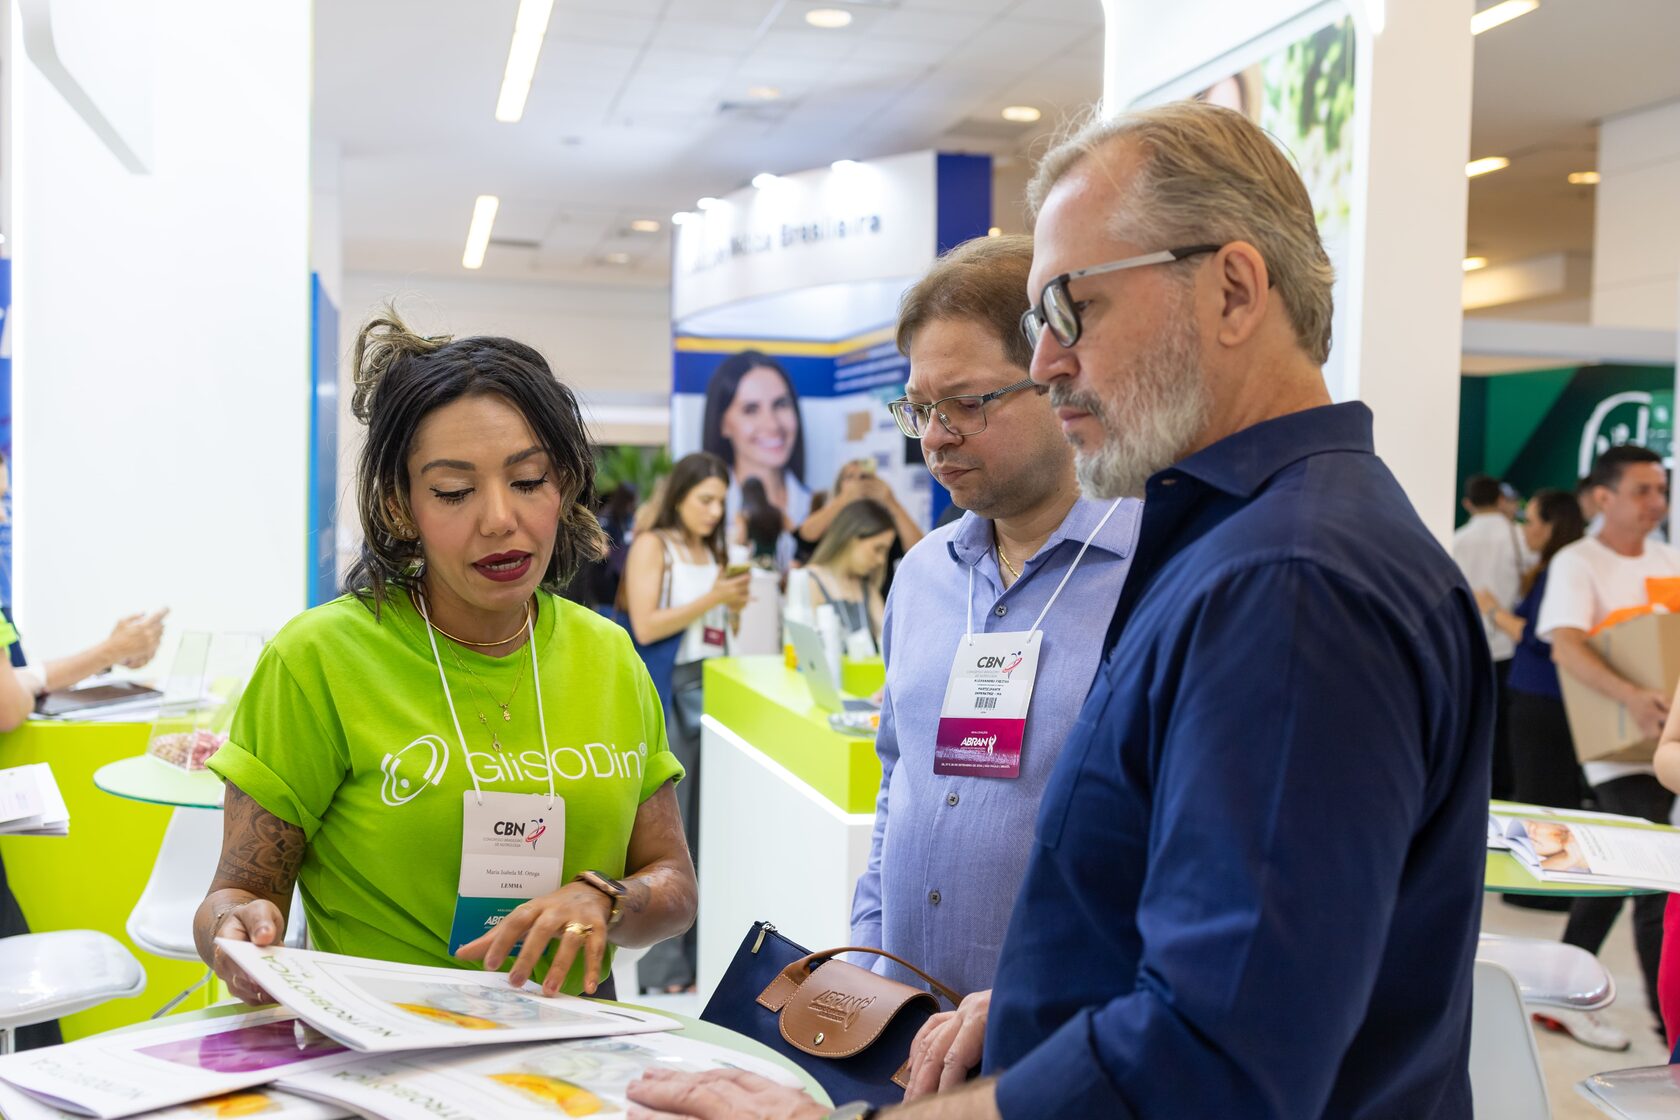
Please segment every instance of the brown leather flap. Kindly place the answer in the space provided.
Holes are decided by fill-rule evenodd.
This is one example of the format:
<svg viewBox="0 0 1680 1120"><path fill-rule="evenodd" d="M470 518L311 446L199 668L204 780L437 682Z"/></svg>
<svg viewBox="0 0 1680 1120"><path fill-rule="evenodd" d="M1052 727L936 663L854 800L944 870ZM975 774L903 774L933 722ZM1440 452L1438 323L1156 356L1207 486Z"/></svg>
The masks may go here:
<svg viewBox="0 0 1680 1120"><path fill-rule="evenodd" d="M806 974L801 961L779 974L758 998L760 1005L779 1013L781 1035L794 1047L815 1057L851 1058L872 1044L902 1009L923 1000L930 1012L939 1010L936 998L930 993L887 978L846 962L832 959ZM801 973L807 977L800 983L794 978Z"/></svg>

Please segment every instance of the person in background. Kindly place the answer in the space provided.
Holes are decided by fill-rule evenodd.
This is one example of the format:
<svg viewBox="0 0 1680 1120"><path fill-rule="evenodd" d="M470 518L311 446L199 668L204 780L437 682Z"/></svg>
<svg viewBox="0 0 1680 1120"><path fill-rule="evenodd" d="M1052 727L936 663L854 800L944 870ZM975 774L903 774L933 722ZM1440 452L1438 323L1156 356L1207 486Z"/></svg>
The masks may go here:
<svg viewBox="0 0 1680 1120"><path fill-rule="evenodd" d="M1470 519L1454 533L1451 554L1480 601L1485 593L1502 610L1509 611L1517 605L1526 565L1516 522L1505 511L1502 482L1484 473L1466 479L1462 504ZM1484 605L1484 628L1496 669L1501 697L1494 741L1491 793L1496 799L1512 798L1513 782L1509 740L1507 684L1515 642L1494 625Z"/></svg>
<svg viewBox="0 0 1680 1120"><path fill-rule="evenodd" d="M1670 1064L1680 1064L1680 894L1670 894L1666 896L1663 943L1658 973L1658 999L1661 1018L1667 1038L1673 1047ZM1652 763L1657 777L1669 793L1680 794L1680 690L1678 690Z"/></svg>
<svg viewBox="0 0 1680 1120"><path fill-rule="evenodd" d="M1526 550L1538 557L1522 578L1520 603L1507 610L1489 590L1477 590L1478 603L1486 619L1515 644L1506 684L1508 730L1511 753L1513 800L1570 809L1581 807L1586 790L1563 705L1557 673L1549 645L1537 637L1536 622L1545 591L1548 566L1557 553L1584 536L1584 524L1575 494L1555 489L1541 489L1528 503L1522 530ZM1570 899L1541 895L1505 895L1506 904L1541 910L1569 910Z"/></svg>
<svg viewBox="0 0 1680 1120"><path fill-rule="evenodd" d="M751 573L730 574L725 566L725 508L729 472L722 459L701 451L678 460L666 480L659 508L648 531L638 534L629 550L622 592L632 634L643 647L672 640L679 644L669 682L654 681L663 698L670 749L688 776L678 787L678 804L690 852L698 863L700 752L703 662L725 653L730 614L746 606ZM646 990L684 991L695 983L695 936L692 928L681 938L653 947L638 964L638 979Z"/></svg>
<svg viewBox="0 0 1680 1120"><path fill-rule="evenodd" d="M741 484L750 477L760 480L769 501L796 526L810 514L810 495L804 483L805 451L797 392L785 369L775 360L756 350L746 350L722 360L707 385L702 428L702 449L724 462L727 468L726 511L732 517L741 507Z"/></svg>
<svg viewBox="0 0 1680 1120"><path fill-rule="evenodd" d="M741 484L742 504L735 516L730 536L730 546L743 550L741 554L748 563L784 574L792 560L792 538L787 516L769 502L762 484L758 479L747 479Z"/></svg>
<svg viewBox="0 0 1680 1120"><path fill-rule="evenodd" d="M878 654L884 605L881 583L896 534L892 512L873 500L865 499L849 503L831 523L806 568L809 576L811 610L827 604L837 612L848 657L866 657Z"/></svg>
<svg viewBox="0 0 1680 1120"><path fill-rule="evenodd" d="M633 537L633 522L638 502L635 487L622 483L612 491L598 513L598 521L607 540L607 556L585 565L590 606L602 613L610 613L618 599L618 590L621 583L630 541Z"/></svg>
<svg viewBox="0 0 1680 1120"><path fill-rule="evenodd" d="M593 506L594 462L576 400L536 350L507 338L420 338L391 312L364 325L353 348L354 413L368 428L355 483L364 542L341 598L298 615L265 647L238 704L229 739L207 763L226 784L221 859L192 925L198 951L240 1000L272 1002L222 951L221 939L281 944L295 885L301 892L312 947L352 956L441 967L500 969L515 988L535 978L547 993L611 992L611 945L642 946L680 934L692 923L697 890L672 787L683 773L666 748L658 696L622 628L552 592L579 563L604 549ZM507 797L501 812L564 810L554 885L501 914L459 909L465 805L482 793ZM589 767L585 753L603 745L616 765ZM485 836L492 821L481 820L468 835Z"/></svg>
<svg viewBox="0 0 1680 1120"><path fill-rule="evenodd" d="M898 500L890 485L877 474L874 461L866 458L850 460L841 467L827 501L819 508L814 508L809 517L799 524L797 531L801 552L798 559L806 563L835 517L849 504L865 499L877 502L891 513L898 538L890 562L895 562L922 538L923 532Z"/></svg>
<svg viewBox="0 0 1680 1120"><path fill-rule="evenodd" d="M1616 673L1588 642L1589 633L1612 611L1648 604L1647 578L1680 576L1680 551L1649 536L1668 513L1668 481L1659 455L1645 448L1624 444L1601 453L1589 477L1593 500L1602 519L1602 529L1558 551L1551 562L1535 629L1538 637L1550 645L1555 665L1580 683L1619 702L1643 734L1657 740L1669 716L1669 695L1641 687ZM1652 763L1589 761L1582 766L1599 810L1668 823L1675 798L1656 778ZM1657 978L1663 939L1663 896L1652 894L1633 898L1634 938L1652 1012L1660 1017ZM1582 898L1573 902L1563 941L1597 954L1621 910L1624 898ZM1546 1017L1582 1043L1607 1050L1627 1049L1628 1036L1594 1013L1554 1009Z"/></svg>

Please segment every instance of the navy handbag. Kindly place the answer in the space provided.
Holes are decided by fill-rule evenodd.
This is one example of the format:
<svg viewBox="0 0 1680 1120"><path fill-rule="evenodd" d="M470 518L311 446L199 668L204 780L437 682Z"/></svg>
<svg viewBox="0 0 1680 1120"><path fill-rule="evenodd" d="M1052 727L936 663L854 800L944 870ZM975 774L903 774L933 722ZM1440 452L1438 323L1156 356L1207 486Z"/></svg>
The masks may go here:
<svg viewBox="0 0 1680 1120"><path fill-rule="evenodd" d="M800 1066L822 1086L837 1105L862 1099L880 1107L902 1101L911 1044L920 1028L939 1010L939 996L955 1007L962 997L907 962L882 950L851 947L812 953L783 936L770 923L758 922L751 927L700 1018L757 1040ZM833 957L845 953L867 953L889 958L927 981L932 991L906 985Z"/></svg>

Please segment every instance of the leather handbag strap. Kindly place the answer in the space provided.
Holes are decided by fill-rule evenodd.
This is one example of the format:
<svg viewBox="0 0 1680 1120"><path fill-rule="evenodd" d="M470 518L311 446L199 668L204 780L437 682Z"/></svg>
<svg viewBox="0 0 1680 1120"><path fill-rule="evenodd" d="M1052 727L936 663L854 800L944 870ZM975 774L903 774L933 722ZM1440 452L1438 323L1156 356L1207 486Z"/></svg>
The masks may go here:
<svg viewBox="0 0 1680 1120"><path fill-rule="evenodd" d="M954 1009L959 1005L963 997L913 964L896 955L881 949L869 947L852 946L829 949L812 953L791 963L781 973L796 986L802 983L812 963L833 958L844 953L860 953L877 955L889 959L910 971L926 982L936 994L947 1000Z"/></svg>

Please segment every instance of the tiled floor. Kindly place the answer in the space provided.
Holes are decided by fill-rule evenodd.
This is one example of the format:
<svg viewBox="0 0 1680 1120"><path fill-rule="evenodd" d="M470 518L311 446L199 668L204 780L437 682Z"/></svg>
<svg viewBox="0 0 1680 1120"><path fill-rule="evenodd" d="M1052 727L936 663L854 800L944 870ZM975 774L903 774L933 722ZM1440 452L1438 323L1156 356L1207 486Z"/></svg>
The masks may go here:
<svg viewBox="0 0 1680 1120"><path fill-rule="evenodd" d="M1618 989L1617 1001L1601 1014L1630 1037L1633 1046L1626 1052L1612 1053L1585 1047L1571 1039L1542 1029L1536 1032L1540 1058L1546 1076L1554 1120L1602 1120L1602 1114L1575 1093L1575 1084L1594 1073L1616 1069L1665 1063L1670 1055L1655 1032L1633 946L1630 909L1625 907L1600 956L1613 975ZM1508 906L1496 896L1489 895L1484 910L1483 930L1510 935L1556 939L1563 929L1566 914L1531 911Z"/></svg>

